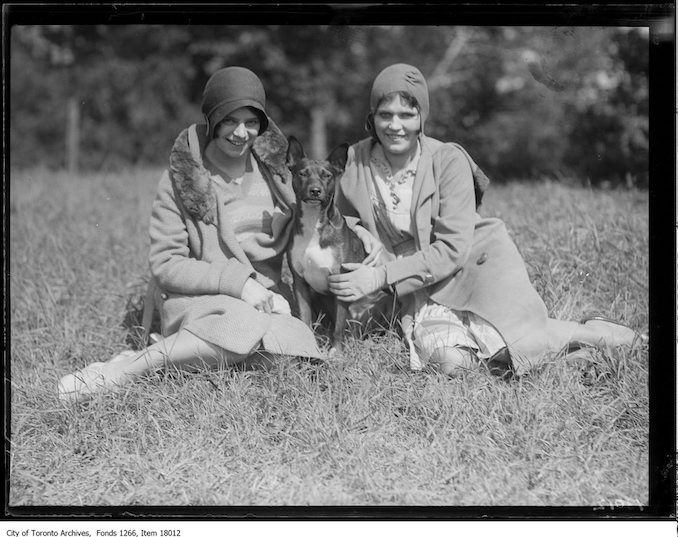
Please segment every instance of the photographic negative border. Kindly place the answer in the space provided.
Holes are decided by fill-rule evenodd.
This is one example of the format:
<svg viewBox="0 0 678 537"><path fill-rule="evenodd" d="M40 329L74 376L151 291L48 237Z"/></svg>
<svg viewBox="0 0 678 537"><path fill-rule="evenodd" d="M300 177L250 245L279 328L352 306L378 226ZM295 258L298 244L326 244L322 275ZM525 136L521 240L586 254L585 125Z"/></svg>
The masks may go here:
<svg viewBox="0 0 678 537"><path fill-rule="evenodd" d="M650 353L649 376L650 402L649 505L640 507L367 507L159 507L8 507L9 483L5 483L4 518L14 520L104 518L108 520L175 518L190 520L255 518L259 520L335 520L358 519L384 520L535 519L555 520L588 519L666 519L675 515L675 427L676 405L675 328L676 304L665 299L669 287L676 297L675 156L675 63L674 4L564 4L560 6L506 2L498 4L305 4L280 2L252 4L113 4L109 5L45 4L4 4L3 11L5 111L8 107L9 28L16 24L307 24L363 25L368 24L417 24L493 26L646 26L650 32L650 287ZM10 408L10 383L5 381L5 469L9 468ZM6 113L3 134L4 147L8 148L8 118ZM5 264L5 290L9 289L8 265ZM9 372L8 352L4 356L5 373ZM5 293L5 313L9 313L9 296ZM7 158L3 159L5 178L9 172ZM667 177L675 178L667 189ZM8 242L4 239L4 252L8 252Z"/></svg>

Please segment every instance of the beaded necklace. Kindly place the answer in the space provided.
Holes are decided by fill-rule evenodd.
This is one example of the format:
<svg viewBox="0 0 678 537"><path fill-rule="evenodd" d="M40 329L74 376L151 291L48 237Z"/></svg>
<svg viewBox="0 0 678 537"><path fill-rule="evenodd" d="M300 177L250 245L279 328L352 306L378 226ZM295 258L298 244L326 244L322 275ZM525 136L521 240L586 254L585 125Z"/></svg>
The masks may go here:
<svg viewBox="0 0 678 537"><path fill-rule="evenodd" d="M383 152L374 152L370 160L378 169L382 177L389 188L390 195L391 199L392 209L396 210L402 200L396 191L396 187L405 183L410 180L414 181L419 158L419 147L414 157L407 167L393 174L390 166L384 158L382 158Z"/></svg>

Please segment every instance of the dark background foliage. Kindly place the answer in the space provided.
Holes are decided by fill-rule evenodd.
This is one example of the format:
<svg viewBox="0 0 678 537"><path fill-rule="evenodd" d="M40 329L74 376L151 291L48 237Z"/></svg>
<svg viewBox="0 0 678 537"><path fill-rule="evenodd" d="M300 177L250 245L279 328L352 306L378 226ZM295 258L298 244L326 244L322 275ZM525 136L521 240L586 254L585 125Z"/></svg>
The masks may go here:
<svg viewBox="0 0 678 537"><path fill-rule="evenodd" d="M13 168L41 164L51 168L112 169L135 165L164 165L175 136L190 123L201 121L200 102L203 85L214 70L227 65L246 65L261 77L267 92L269 115L288 133L299 137L313 156L324 156L336 144L356 141L366 135L363 127L371 81L382 68L397 61L417 65L429 81L432 111L426 129L428 135L463 144L494 181L548 177L593 184L646 186L648 171L648 28L612 27L554 27L242 25L31 25L10 27L10 155Z"/></svg>

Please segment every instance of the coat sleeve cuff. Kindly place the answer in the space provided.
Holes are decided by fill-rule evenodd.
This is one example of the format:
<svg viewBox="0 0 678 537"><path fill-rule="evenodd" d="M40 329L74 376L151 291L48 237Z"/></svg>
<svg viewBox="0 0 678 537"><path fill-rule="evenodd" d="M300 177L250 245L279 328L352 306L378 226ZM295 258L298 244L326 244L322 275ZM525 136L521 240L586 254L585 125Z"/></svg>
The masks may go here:
<svg viewBox="0 0 678 537"><path fill-rule="evenodd" d="M425 286L434 283L434 276L421 267L417 267L411 258L403 257L390 262L385 265L386 271L386 283L390 285L395 284L403 280L413 277L420 279Z"/></svg>
<svg viewBox="0 0 678 537"><path fill-rule="evenodd" d="M432 274L425 270L418 269L413 264L412 259L404 258L400 258L386 264L386 284L392 288L399 295L404 295L435 283L435 278Z"/></svg>
<svg viewBox="0 0 678 537"><path fill-rule="evenodd" d="M253 269L234 259L228 262L221 274L219 284L219 293L239 298L241 297L243 287L248 278L257 274Z"/></svg>

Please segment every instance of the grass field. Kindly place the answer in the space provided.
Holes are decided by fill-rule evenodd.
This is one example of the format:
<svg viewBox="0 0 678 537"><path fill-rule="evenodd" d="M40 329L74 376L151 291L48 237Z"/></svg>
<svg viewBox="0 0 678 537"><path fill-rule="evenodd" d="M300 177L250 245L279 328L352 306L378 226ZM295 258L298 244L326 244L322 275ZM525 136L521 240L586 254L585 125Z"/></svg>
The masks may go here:
<svg viewBox="0 0 678 537"><path fill-rule="evenodd" d="M408 372L406 349L391 334L351 341L343 361L322 366L283 360L271 371L205 371L197 373L159 373L126 388L122 394L102 394L85 405L62 406L55 395L59 376L128 348L133 337L124 320L143 293L147 274L147 223L159 171L73 176L42 171L13 173L10 180L11 432L10 506L43 506L416 505L544 505L577 506L644 505L648 500L648 347L617 351L601 350L577 359L559 357L542 370L520 380L503 381L479 371L454 380L438 374ZM574 320L592 312L613 317L646 331L648 320L648 195L641 191L597 191L555 183L492 185L481 213L503 218L527 261L530 276L554 317Z"/></svg>

